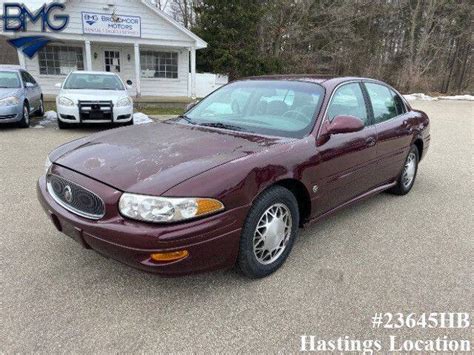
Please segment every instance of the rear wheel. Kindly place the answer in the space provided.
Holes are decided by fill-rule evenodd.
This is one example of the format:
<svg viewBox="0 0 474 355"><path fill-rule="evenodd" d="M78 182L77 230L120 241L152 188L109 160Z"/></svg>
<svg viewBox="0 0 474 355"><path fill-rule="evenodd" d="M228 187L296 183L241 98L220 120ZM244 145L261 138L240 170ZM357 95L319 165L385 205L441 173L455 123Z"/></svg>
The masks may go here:
<svg viewBox="0 0 474 355"><path fill-rule="evenodd" d="M44 107L44 101L42 97L41 96L40 103L38 110L36 111L36 115L39 117L43 117L45 112Z"/></svg>
<svg viewBox="0 0 474 355"><path fill-rule="evenodd" d="M397 184L391 189L388 191L397 195L405 195L410 191L414 184L416 177L419 159L419 153L417 147L413 145L410 149L403 168L402 172L397 180Z"/></svg>
<svg viewBox="0 0 474 355"><path fill-rule="evenodd" d="M299 221L298 203L294 195L287 189L279 186L275 186L262 193L255 201L247 217L242 231L238 261L238 264L243 273L250 278L259 278L267 276L277 270L285 261L291 250L298 231Z"/></svg>
<svg viewBox="0 0 474 355"><path fill-rule="evenodd" d="M28 128L30 125L30 118L29 107L27 103L25 102L23 106L23 108L22 119L18 122L18 126L21 128Z"/></svg>

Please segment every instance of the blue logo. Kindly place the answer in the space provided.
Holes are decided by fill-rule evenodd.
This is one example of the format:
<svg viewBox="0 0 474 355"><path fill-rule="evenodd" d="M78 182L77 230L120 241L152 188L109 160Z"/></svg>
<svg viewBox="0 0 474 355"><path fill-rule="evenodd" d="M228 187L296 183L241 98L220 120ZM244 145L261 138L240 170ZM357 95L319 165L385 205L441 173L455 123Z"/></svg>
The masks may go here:
<svg viewBox="0 0 474 355"><path fill-rule="evenodd" d="M3 7L3 28L4 32L24 32L28 31L28 23L36 23L41 20L41 31L46 33L47 29L56 33L65 29L69 22L69 15L59 14L53 12L56 10L64 11L65 7L63 3L57 3L45 4L35 12L31 12L24 4L12 3L5 3ZM22 52L31 59L42 47L53 40L45 36L24 36L22 37L8 40L9 43L16 48L22 48Z"/></svg>
<svg viewBox="0 0 474 355"><path fill-rule="evenodd" d="M86 23L92 26L92 25L98 21L98 17L95 15L84 14L84 18Z"/></svg>

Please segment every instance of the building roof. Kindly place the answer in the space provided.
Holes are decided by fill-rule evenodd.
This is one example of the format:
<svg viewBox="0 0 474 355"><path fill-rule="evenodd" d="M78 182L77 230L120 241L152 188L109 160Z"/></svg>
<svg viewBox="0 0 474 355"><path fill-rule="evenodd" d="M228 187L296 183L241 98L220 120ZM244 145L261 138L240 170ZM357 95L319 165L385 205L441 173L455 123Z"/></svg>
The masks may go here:
<svg viewBox="0 0 474 355"><path fill-rule="evenodd" d="M150 0L141 0L142 3L153 11L159 16L163 19L182 32L196 41L196 49L201 49L207 47L207 43L198 36L188 29L173 19L167 14L154 5Z"/></svg>

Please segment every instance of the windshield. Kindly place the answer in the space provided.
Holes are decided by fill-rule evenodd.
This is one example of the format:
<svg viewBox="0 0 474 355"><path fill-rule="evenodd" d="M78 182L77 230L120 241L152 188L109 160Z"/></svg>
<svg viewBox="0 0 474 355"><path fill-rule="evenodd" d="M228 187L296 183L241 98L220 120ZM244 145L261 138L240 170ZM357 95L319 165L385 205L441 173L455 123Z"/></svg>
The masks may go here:
<svg viewBox="0 0 474 355"><path fill-rule="evenodd" d="M90 90L124 90L124 87L121 81L116 75L96 74L74 73L69 76L64 85L64 89L74 89L81 90L85 89Z"/></svg>
<svg viewBox="0 0 474 355"><path fill-rule="evenodd" d="M22 86L21 85L18 74L16 72L8 71L0 71L0 88L19 88Z"/></svg>
<svg viewBox="0 0 474 355"><path fill-rule="evenodd" d="M259 134L296 138L302 138L312 130L315 114L320 108L324 94L324 89L318 84L294 81L260 80L249 80L230 84L214 92L189 111L181 118L192 124L225 128L233 130L247 131Z"/></svg>

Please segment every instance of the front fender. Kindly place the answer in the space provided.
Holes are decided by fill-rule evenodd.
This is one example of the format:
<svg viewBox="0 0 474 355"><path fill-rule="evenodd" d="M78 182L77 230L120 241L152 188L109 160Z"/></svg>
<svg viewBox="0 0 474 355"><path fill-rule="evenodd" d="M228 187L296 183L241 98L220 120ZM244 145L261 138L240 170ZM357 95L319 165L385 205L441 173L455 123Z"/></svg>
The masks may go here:
<svg viewBox="0 0 474 355"><path fill-rule="evenodd" d="M294 179L302 182L309 191L311 184L313 172L312 168L316 150L313 136L275 146L263 151L237 159L214 168L174 186L162 195L172 197L182 196L216 198L223 202L227 209L250 205L261 192L282 180Z"/></svg>

